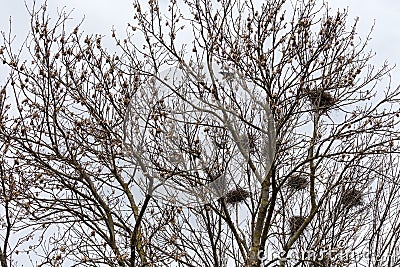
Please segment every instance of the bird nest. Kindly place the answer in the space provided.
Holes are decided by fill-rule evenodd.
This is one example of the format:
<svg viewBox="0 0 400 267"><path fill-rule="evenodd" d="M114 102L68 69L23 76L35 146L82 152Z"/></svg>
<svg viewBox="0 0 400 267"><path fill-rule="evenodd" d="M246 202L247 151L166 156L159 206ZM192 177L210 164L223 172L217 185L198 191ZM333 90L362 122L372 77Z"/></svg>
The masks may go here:
<svg viewBox="0 0 400 267"><path fill-rule="evenodd" d="M288 179L287 184L290 187L297 190L301 190L307 188L307 187L309 183L307 178L301 175L294 175L296 176L292 176Z"/></svg>
<svg viewBox="0 0 400 267"><path fill-rule="evenodd" d="M229 204L234 204L243 202L250 196L250 192L242 188L239 187L226 193L223 199L225 199L225 202Z"/></svg>
<svg viewBox="0 0 400 267"><path fill-rule="evenodd" d="M345 191L344 192L340 200L340 204L344 207L347 208L351 208L362 205L363 204L363 200L362 191L355 189L349 189Z"/></svg>
<svg viewBox="0 0 400 267"><path fill-rule="evenodd" d="M327 111L330 108L335 105L336 100L330 93L322 90L311 90L309 91L308 92L308 96L310 100L311 103L318 109L323 111Z"/></svg>
<svg viewBox="0 0 400 267"><path fill-rule="evenodd" d="M303 216L294 216L289 218L289 223L291 234L294 234L301 226L305 221L306 218Z"/></svg>
<svg viewBox="0 0 400 267"><path fill-rule="evenodd" d="M325 267L332 266L332 263L330 259L326 256L325 256L321 259L316 259L312 262L310 266L315 267Z"/></svg>

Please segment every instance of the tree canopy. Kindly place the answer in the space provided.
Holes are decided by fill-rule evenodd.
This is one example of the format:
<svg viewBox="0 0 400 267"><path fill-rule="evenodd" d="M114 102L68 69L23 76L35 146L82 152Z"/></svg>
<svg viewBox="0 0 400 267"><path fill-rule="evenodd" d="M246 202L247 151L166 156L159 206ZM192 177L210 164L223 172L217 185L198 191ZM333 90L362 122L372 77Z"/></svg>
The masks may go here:
<svg viewBox="0 0 400 267"><path fill-rule="evenodd" d="M220 0L151 1L145 2L134 0L134 17L122 38L111 31L109 36L89 35L82 30L80 24L71 27L67 12L51 19L46 10L46 5L30 10L31 30L22 48L15 50L12 35L3 32L0 59L9 71L0 93L0 170L1 178L0 201L0 267L19 266L29 260L33 266L364 266L399 266L399 259L395 257L400 238L398 157L400 89L384 83L392 70L388 64L378 67L369 64L373 54L368 49L369 36L359 37L356 32L358 19L349 25L346 11L332 11L326 2L269 0L263 2ZM104 46L104 39L112 37L115 47Z"/></svg>

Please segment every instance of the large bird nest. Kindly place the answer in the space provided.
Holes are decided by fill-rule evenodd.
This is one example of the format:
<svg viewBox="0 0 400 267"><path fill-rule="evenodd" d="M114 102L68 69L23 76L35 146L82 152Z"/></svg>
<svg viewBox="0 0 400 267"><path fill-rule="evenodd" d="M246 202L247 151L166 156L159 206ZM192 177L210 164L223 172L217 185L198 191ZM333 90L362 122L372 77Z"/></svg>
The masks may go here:
<svg viewBox="0 0 400 267"><path fill-rule="evenodd" d="M310 267L327 267L332 266L332 262L330 258L326 256L325 256L321 259L316 259L311 263Z"/></svg>
<svg viewBox="0 0 400 267"><path fill-rule="evenodd" d="M309 90L307 93L311 103L319 110L323 112L327 111L329 109L335 105L336 101L336 100L330 93L320 89L317 90L315 89L313 90Z"/></svg>
<svg viewBox="0 0 400 267"><path fill-rule="evenodd" d="M223 196L224 201L229 204L234 204L243 202L250 196L250 192L240 187L238 187L235 189L230 191Z"/></svg>
<svg viewBox="0 0 400 267"><path fill-rule="evenodd" d="M340 200L340 204L344 207L349 209L354 207L359 206L363 204L363 198L362 191L355 189L349 189L345 191L344 191Z"/></svg>
<svg viewBox="0 0 400 267"><path fill-rule="evenodd" d="M292 188L296 190L301 190L307 188L307 187L309 183L307 178L301 175L295 175L288 178L287 185Z"/></svg>
<svg viewBox="0 0 400 267"><path fill-rule="evenodd" d="M308 264L304 266L313 267L328 267L331 261L329 255L328 253L328 255L323 252L324 253L320 253L321 249L314 248L313 250L312 248L307 250L302 253L302 259L304 259Z"/></svg>
<svg viewBox="0 0 400 267"><path fill-rule="evenodd" d="M301 226L305 221L306 218L303 216L294 216L289 218L289 225L291 233L292 234L294 234Z"/></svg>

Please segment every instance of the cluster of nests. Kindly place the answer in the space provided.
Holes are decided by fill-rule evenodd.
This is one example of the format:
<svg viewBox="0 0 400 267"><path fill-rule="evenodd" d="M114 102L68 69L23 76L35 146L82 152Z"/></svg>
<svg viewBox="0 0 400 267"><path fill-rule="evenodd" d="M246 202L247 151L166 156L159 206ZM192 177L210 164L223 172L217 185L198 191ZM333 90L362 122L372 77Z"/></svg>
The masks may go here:
<svg viewBox="0 0 400 267"><path fill-rule="evenodd" d="M354 189L348 189L343 192L339 202L339 204L345 208L349 208L347 209L353 208L359 206L363 204L363 195L361 190L359 190L352 188ZM309 184L309 180L306 176L299 174L300 175L295 175L290 177L287 181L287 186L295 190L302 190L307 188Z"/></svg>
<svg viewBox="0 0 400 267"><path fill-rule="evenodd" d="M314 107L323 113L326 112L335 105L336 100L330 93L320 89L316 89L312 90L308 90L307 93L308 96L310 101Z"/></svg>
<svg viewBox="0 0 400 267"><path fill-rule="evenodd" d="M244 202L250 195L250 192L240 187L237 187L237 188L226 193L220 200L220 202L223 198L227 204L236 204Z"/></svg>
<svg viewBox="0 0 400 267"><path fill-rule="evenodd" d="M363 195L361 190L353 189L348 189L343 192L341 197L339 201L340 205L344 208L349 209L359 206L363 204ZM305 221L307 217L301 216L293 216L289 218L289 223L290 233L293 234L298 230Z"/></svg>

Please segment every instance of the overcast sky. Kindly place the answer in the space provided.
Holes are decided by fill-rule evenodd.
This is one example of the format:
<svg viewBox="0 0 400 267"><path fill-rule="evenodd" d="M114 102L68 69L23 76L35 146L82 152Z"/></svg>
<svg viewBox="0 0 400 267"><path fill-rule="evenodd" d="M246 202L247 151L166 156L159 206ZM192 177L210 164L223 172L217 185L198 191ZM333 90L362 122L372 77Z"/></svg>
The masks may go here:
<svg viewBox="0 0 400 267"><path fill-rule="evenodd" d="M364 37L375 21L375 29L373 33L370 48L377 53L374 64L380 65L387 59L390 63L399 65L392 73L394 83L399 85L400 79L396 77L400 67L400 51L398 48L398 42L400 42L400 31L396 30L400 22L400 1L396 0L328 0L333 9L349 7L349 19L360 16L360 32ZM83 29L88 33L100 33L109 35L113 25L121 35L125 29L128 22L132 21L133 13L132 0L119 0L115 1L107 0L48 0L49 9L54 12L59 8L66 6L68 10L74 9L73 16L77 23L84 15L85 19ZM0 30L8 29L9 19L11 16L13 23L13 32L18 35L17 42L22 41L29 28L29 17L26 10L24 0L0 0L2 3L0 10ZM27 0L29 6L33 0ZM1 73L0 77L4 77Z"/></svg>

